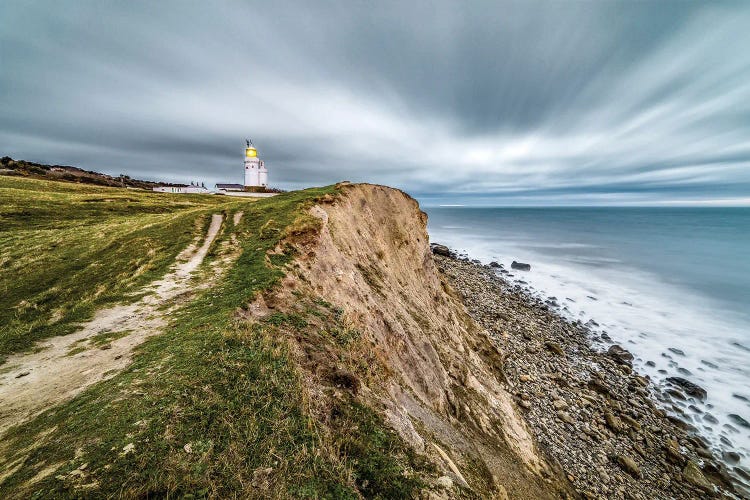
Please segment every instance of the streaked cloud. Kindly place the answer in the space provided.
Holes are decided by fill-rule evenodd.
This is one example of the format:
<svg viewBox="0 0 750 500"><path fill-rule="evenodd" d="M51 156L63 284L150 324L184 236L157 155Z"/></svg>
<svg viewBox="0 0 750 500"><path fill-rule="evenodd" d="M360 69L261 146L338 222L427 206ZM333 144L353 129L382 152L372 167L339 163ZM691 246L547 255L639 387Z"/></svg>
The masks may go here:
<svg viewBox="0 0 750 500"><path fill-rule="evenodd" d="M252 136L270 168L272 184L291 188L346 179L396 185L429 203L552 204L699 204L744 203L750 190L750 15L750 4L735 2L432 2L402 3L307 2L302 3L74 2L4 2L0 8L0 153L41 162L72 164L105 172L164 180L238 181L241 176L242 140Z"/></svg>

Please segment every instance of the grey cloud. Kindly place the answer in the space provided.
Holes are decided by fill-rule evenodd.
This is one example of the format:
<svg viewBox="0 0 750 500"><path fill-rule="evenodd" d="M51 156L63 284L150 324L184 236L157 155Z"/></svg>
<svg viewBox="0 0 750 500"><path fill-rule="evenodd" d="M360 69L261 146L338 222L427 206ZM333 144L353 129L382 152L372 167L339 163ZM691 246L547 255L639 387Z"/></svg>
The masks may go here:
<svg viewBox="0 0 750 500"><path fill-rule="evenodd" d="M346 179L396 185L427 201L474 200L484 203L660 203L672 200L739 200L750 197L750 56L750 5L737 2L407 2L297 2L125 3L32 1L0 3L0 154L161 180L236 181L241 175L242 140L250 135L270 168L272 184L292 188Z"/></svg>

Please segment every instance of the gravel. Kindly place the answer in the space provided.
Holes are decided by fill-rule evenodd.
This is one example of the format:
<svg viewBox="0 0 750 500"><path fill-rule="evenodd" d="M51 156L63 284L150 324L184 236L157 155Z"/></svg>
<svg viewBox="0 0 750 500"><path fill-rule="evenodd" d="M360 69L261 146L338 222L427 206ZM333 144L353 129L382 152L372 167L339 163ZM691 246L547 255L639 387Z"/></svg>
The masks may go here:
<svg viewBox="0 0 750 500"><path fill-rule="evenodd" d="M700 437L693 434L674 417L669 417L660 407L650 380L633 371L627 351L619 347L608 355L593 349L588 328L579 322L572 323L553 312L547 304L531 296L520 287L502 279L502 265L485 266L451 255L434 255L435 262L448 282L463 299L469 313L486 329L501 348L505 357L504 372L520 413L524 416L541 449L551 461L558 463L583 498L621 498L625 499L739 497L722 462L713 458Z"/></svg>

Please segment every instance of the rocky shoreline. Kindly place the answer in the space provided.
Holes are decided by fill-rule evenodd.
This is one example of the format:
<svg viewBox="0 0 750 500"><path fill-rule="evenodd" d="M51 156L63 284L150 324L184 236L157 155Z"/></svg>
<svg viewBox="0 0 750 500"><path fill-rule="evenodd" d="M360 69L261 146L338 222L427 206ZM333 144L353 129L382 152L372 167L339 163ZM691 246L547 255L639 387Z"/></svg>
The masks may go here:
<svg viewBox="0 0 750 500"><path fill-rule="evenodd" d="M730 470L720 461L715 459L704 440L679 419L667 414L659 405L656 391L649 379L632 370L632 354L619 346L612 346L605 354L594 349L587 326L577 322L571 322L559 315L546 303L532 296L523 288L502 278L503 266L494 262L487 266L455 254L445 247L437 245L432 247L436 264L454 290L459 293L472 317L481 324L500 345L504 356L504 374L509 388L540 446L551 459L559 463L573 485L583 498L653 499L658 498L749 498L734 470ZM700 396L698 386L681 388L687 398Z"/></svg>

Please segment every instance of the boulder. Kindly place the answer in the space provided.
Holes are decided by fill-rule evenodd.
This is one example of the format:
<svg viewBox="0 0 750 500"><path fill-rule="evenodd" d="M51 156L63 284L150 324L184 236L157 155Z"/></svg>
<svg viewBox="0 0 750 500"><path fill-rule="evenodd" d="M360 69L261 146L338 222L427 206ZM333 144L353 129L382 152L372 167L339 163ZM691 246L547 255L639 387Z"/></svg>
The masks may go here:
<svg viewBox="0 0 750 500"><path fill-rule="evenodd" d="M690 381L681 377L669 377L665 380L683 389L685 393L689 395L697 398L703 400L707 397L707 393L705 389Z"/></svg>
<svg viewBox="0 0 750 500"><path fill-rule="evenodd" d="M529 271L532 269L531 268L530 264L517 262L518 261L513 261L511 265L512 270L513 269L525 271Z"/></svg>
<svg viewBox="0 0 750 500"><path fill-rule="evenodd" d="M617 363L625 366L632 367L633 355L628 351L620 346L615 344L610 347L607 352L607 355L611 358Z"/></svg>
<svg viewBox="0 0 750 500"><path fill-rule="evenodd" d="M613 432L618 433L624 431L625 427L620 418L617 417L610 412L606 412L604 416L607 425Z"/></svg>
<svg viewBox="0 0 750 500"><path fill-rule="evenodd" d="M636 462L630 457L625 455L616 455L615 459L619 466L628 473L635 478L640 478L641 474L640 469Z"/></svg>
<svg viewBox="0 0 750 500"><path fill-rule="evenodd" d="M502 266L502 265L495 261L493 261L489 263L489 266L493 268L501 268Z"/></svg>
<svg viewBox="0 0 750 500"><path fill-rule="evenodd" d="M665 453L667 460L671 463L676 464L680 466L684 464L686 460L680 450L679 444L675 440L670 438L666 440L665 445Z"/></svg>
<svg viewBox="0 0 750 500"><path fill-rule="evenodd" d="M706 491L710 491L713 489L711 483L707 480L698 466L693 462L689 460L683 471L683 475L686 481L691 484Z"/></svg>
<svg viewBox="0 0 750 500"><path fill-rule="evenodd" d="M728 416L732 422L742 427L746 428L750 428L750 423L742 417L736 414L729 414Z"/></svg>
<svg viewBox="0 0 750 500"><path fill-rule="evenodd" d="M452 253L450 249L446 246L441 244L432 244L431 247L433 254L449 257L451 257Z"/></svg>

